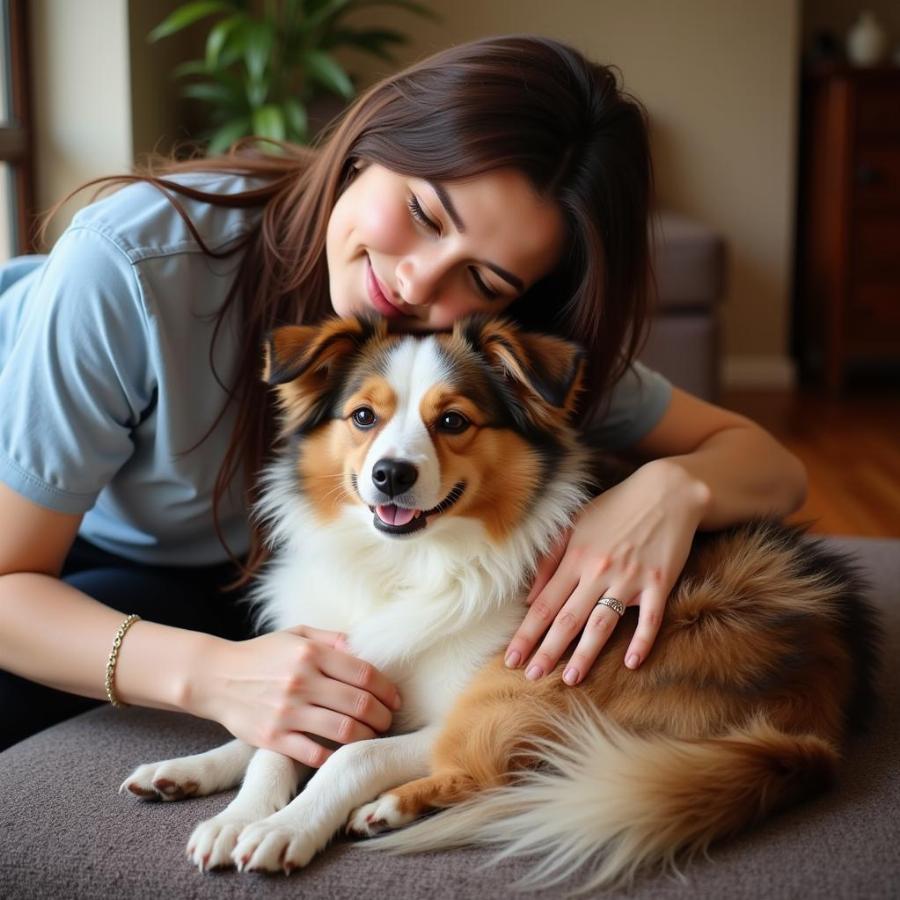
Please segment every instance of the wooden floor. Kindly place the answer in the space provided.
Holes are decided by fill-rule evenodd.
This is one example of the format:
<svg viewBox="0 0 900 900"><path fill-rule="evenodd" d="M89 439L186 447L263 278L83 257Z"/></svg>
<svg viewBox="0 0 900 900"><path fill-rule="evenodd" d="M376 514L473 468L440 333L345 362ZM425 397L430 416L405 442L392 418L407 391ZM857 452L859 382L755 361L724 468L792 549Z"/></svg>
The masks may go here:
<svg viewBox="0 0 900 900"><path fill-rule="evenodd" d="M805 463L809 477L808 500L792 521L811 521L813 533L900 538L900 388L850 391L840 398L831 398L818 391L803 389L791 393L727 392L721 404L757 421L771 432Z"/></svg>

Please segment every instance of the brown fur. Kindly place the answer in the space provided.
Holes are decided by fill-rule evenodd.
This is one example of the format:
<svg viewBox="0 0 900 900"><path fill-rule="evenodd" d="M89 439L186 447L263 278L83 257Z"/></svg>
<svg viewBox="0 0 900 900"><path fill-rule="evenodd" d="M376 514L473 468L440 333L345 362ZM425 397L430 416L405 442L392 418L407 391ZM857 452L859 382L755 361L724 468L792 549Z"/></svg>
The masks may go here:
<svg viewBox="0 0 900 900"><path fill-rule="evenodd" d="M704 851L709 843L830 785L836 774L854 682L854 659L836 607L834 576L802 566L803 545L775 525L748 526L700 541L672 595L652 655L638 671L629 670L621 664L636 623L636 610L630 608L581 686L572 689L561 682L565 659L546 678L528 682L521 671L505 669L501 655L487 665L458 700L433 750L431 775L393 790L400 813L414 815L476 799L480 791L516 783L521 771L545 760L546 741L566 747L578 718L587 715L625 754L618 777L628 780L629 801L640 824L623 835L603 880L616 881L644 862L672 861L676 853Z"/></svg>

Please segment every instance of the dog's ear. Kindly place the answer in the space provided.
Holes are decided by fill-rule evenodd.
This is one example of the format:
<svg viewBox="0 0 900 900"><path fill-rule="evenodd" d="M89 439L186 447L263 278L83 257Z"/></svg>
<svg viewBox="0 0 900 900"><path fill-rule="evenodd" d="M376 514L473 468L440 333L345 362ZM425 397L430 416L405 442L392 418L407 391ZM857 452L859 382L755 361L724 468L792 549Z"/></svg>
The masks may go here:
<svg viewBox="0 0 900 900"><path fill-rule="evenodd" d="M562 417L567 420L573 415L582 383L585 364L583 350L574 343L555 336L524 331L507 320L478 316L465 319L456 325L454 331L489 362L496 373L501 375L512 397L529 417L545 421Z"/></svg>
<svg viewBox="0 0 900 900"><path fill-rule="evenodd" d="M347 319L333 318L317 326L289 325L275 329L267 337L264 348L263 380L276 388L286 432L308 431L320 424L327 416L336 392L340 385L347 360L368 340L384 329L377 321L353 318Z"/></svg>

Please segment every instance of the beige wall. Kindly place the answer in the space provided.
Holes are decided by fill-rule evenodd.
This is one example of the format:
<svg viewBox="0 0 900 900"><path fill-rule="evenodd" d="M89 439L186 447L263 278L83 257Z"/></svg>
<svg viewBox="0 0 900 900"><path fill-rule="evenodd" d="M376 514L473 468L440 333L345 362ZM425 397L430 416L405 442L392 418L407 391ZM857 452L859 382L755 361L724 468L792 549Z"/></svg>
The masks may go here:
<svg viewBox="0 0 900 900"><path fill-rule="evenodd" d="M183 124L187 114L185 102L178 97L178 83L170 76L174 67L187 59L201 56L203 51L203 26L174 35L153 44L148 42L146 35L176 7L182 4L185 0L128 0L128 36L131 67L130 95L131 105L131 123L135 156L139 158L153 152L166 154L188 137Z"/></svg>
<svg viewBox="0 0 900 900"><path fill-rule="evenodd" d="M0 263L8 259L13 253L13 244L12 225L9 213L11 199L10 194L8 173L8 164L0 162ZM0 52L0 122L8 118L9 113L6 100L7 87L6 80L5 61Z"/></svg>
<svg viewBox="0 0 900 900"><path fill-rule="evenodd" d="M30 0L34 87L37 204L43 211L81 183L104 174L129 169L133 155L128 47L127 10L124 0ZM49 236L56 237L72 211L90 195L86 193L54 220Z"/></svg>
<svg viewBox="0 0 900 900"><path fill-rule="evenodd" d="M176 141L184 137L177 124L182 111L170 73L173 66L190 54L192 37L180 36L149 46L145 35L182 0L31 0L35 119L37 204L44 211L79 185L94 178L130 170L135 160L153 151L168 152ZM51 222L47 240L55 240L76 210L90 200L90 190L75 197Z"/></svg>
<svg viewBox="0 0 900 900"><path fill-rule="evenodd" d="M390 21L415 37L401 60L405 62L452 43L496 33L531 31L568 41L596 60L620 67L626 87L646 104L651 118L660 203L705 221L723 233L729 249L728 290L722 316L727 380L783 384L792 378L787 354L792 255L800 0L509 0L432 0L430 5L443 16L439 25L399 12L391 13ZM385 64L359 61L356 67L366 81L385 73Z"/></svg>

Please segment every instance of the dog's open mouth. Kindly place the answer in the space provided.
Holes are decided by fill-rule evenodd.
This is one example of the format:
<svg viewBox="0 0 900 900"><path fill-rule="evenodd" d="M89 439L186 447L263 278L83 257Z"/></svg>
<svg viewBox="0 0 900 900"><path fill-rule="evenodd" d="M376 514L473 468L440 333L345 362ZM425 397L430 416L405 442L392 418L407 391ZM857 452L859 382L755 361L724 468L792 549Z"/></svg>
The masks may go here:
<svg viewBox="0 0 900 900"><path fill-rule="evenodd" d="M397 535L407 535L420 531L427 526L429 518L445 512L457 502L464 492L466 485L462 482L458 482L451 490L445 498L432 509L424 510L404 507L393 504L378 505L370 508L374 515L373 524L379 530L388 534Z"/></svg>

